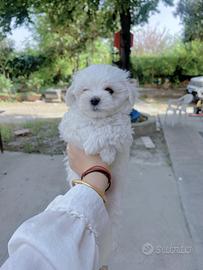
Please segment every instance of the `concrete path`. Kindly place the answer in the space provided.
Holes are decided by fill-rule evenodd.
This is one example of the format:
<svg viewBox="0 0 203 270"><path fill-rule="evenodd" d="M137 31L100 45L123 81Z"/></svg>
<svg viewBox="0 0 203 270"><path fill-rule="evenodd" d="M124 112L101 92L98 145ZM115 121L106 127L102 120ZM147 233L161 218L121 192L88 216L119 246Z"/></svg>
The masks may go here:
<svg viewBox="0 0 203 270"><path fill-rule="evenodd" d="M195 250L182 207L176 181L167 156L165 146L159 133L152 135L152 140L156 147L155 149L146 149L139 138L134 141L131 152L131 158L129 166L129 176L126 180L126 189L124 193L123 211L124 215L121 219L122 229L119 241L120 247L109 265L109 270L130 270L134 269L145 270L183 270L194 270L198 269L196 265L196 255ZM6 248L7 242L14 231L23 221L44 209L47 205L57 194L64 193L66 189L65 178L65 171L63 167L62 156L53 157L41 155L33 155L18 153L7 153L0 155L0 255L1 264L7 256Z"/></svg>
<svg viewBox="0 0 203 270"><path fill-rule="evenodd" d="M199 270L203 269L203 194L203 118L194 118L188 117L184 124L178 123L173 127L167 124L163 124L163 128L169 151L176 179L178 186L183 212L189 231L195 246L195 253Z"/></svg>
<svg viewBox="0 0 203 270"><path fill-rule="evenodd" d="M198 267L197 269L203 269L203 257L202 259L203 251L203 118L195 118L187 117L185 121L181 124L181 122L177 123L174 127L172 127L166 123L162 124L170 155L176 179L178 185L181 202L184 216L191 236L195 246L195 254Z"/></svg>
<svg viewBox="0 0 203 270"><path fill-rule="evenodd" d="M52 157L43 155L8 152L0 155L0 266L7 257L7 243L13 233L20 224L27 219L43 210L54 197L59 194L65 193L66 189L65 176L65 172L63 164L63 156L56 156Z"/></svg>
<svg viewBox="0 0 203 270"><path fill-rule="evenodd" d="M141 270L193 270L197 269L196 264L193 244L182 209L177 188L177 184L167 156L164 149L159 148L156 141L156 133L153 140L157 147L155 150L147 150L141 147L139 139L134 142L131 154L131 159L129 167L129 178L125 179L126 183L126 189L124 192L124 205L122 223L122 231L120 237L120 247L109 265L109 270L130 270L134 269Z"/></svg>

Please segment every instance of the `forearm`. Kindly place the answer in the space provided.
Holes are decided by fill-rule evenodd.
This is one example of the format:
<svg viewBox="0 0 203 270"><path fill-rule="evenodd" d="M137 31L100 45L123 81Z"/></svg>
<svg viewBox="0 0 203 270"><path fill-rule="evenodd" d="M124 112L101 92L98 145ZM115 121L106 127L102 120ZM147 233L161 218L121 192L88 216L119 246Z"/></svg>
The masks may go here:
<svg viewBox="0 0 203 270"><path fill-rule="evenodd" d="M101 266L99 262L100 253L109 224L108 216L102 200L94 190L83 185L78 185L63 196L58 196L48 207L45 211L25 222L13 235L9 243L9 252L10 258L2 269L13 269L17 270L32 269L44 270L57 269L64 270L68 268L78 270L82 269L85 270L97 269ZM16 255L18 258L18 264L16 264ZM19 262L24 262L23 267Z"/></svg>

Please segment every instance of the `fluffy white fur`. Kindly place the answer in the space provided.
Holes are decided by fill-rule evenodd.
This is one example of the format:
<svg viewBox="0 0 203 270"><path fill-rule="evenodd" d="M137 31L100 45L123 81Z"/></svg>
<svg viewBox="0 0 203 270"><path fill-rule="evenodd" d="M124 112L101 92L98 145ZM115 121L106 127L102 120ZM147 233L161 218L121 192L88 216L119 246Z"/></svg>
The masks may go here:
<svg viewBox="0 0 203 270"><path fill-rule="evenodd" d="M129 114L137 96L137 92L134 85L129 82L129 73L116 67L109 65L100 64L90 66L76 73L73 77L72 83L70 87L67 91L66 100L69 110L64 116L59 127L61 137L65 142L74 144L84 149L87 154L100 154L103 161L111 165L112 177L112 190L109 194L107 191L108 209L113 226L118 229L117 218L119 214L120 205L119 204L125 181L127 177L127 165L129 157L129 151L132 141L132 132ZM68 167L68 181L79 177ZM96 105L92 105L91 100L95 98L100 99L100 102ZM109 93L109 88L113 90L113 94Z"/></svg>

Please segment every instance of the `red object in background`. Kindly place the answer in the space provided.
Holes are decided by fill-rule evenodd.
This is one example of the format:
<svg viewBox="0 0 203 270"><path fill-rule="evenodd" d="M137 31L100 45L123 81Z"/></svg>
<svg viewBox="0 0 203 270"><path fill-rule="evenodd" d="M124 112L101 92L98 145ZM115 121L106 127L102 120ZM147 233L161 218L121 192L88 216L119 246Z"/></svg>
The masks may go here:
<svg viewBox="0 0 203 270"><path fill-rule="evenodd" d="M117 31L114 35L114 48L115 46L118 50L120 47L120 30L118 33Z"/></svg>
<svg viewBox="0 0 203 270"><path fill-rule="evenodd" d="M117 47L115 48L120 49L120 35L121 31L119 31L115 33L114 36L114 47ZM133 47L133 39L134 35L131 33L130 32L130 37L131 35L130 40L131 38L130 43L130 47Z"/></svg>

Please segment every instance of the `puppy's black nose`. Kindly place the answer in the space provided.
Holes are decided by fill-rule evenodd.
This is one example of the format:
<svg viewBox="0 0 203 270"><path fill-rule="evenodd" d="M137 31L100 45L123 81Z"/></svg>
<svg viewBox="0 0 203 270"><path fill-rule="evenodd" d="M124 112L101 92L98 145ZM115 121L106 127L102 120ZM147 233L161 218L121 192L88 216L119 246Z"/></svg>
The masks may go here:
<svg viewBox="0 0 203 270"><path fill-rule="evenodd" d="M94 106L95 106L100 102L100 98L98 97L93 97L90 101L90 103Z"/></svg>

